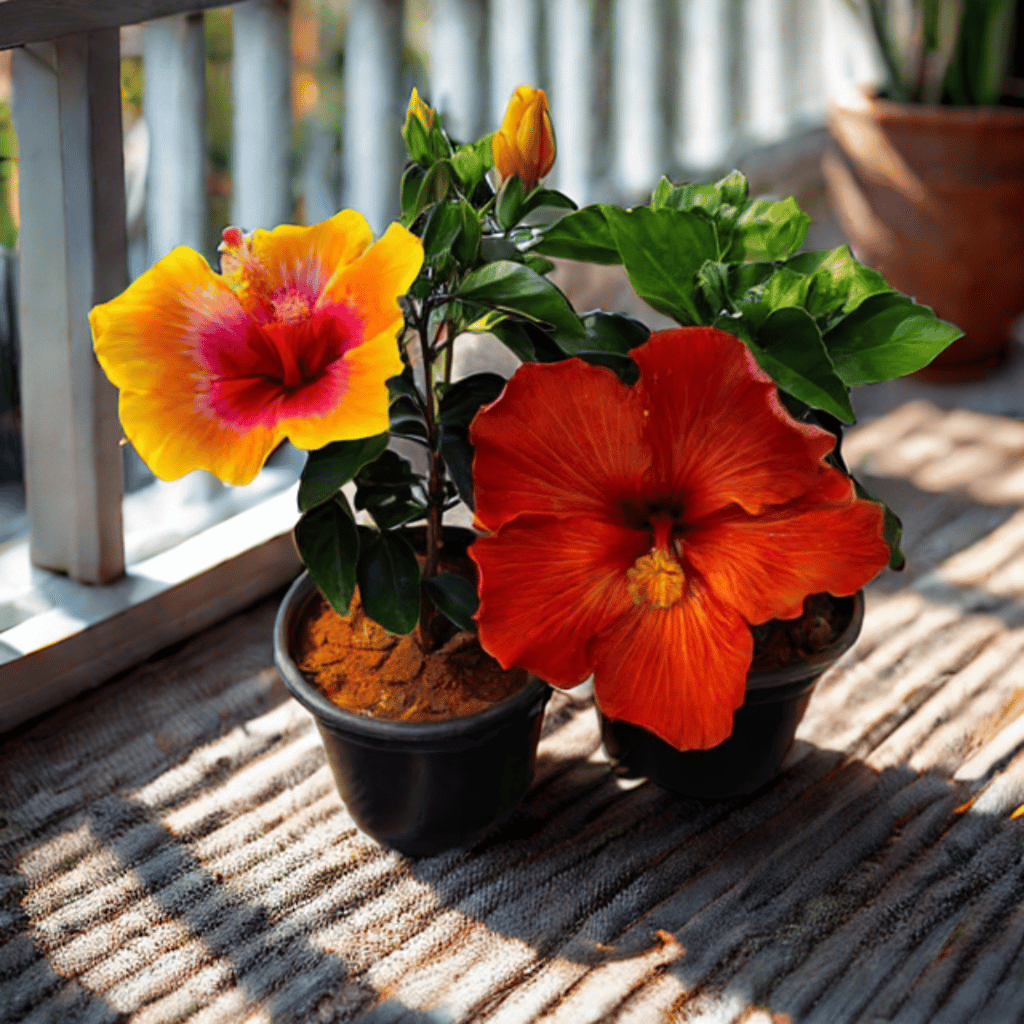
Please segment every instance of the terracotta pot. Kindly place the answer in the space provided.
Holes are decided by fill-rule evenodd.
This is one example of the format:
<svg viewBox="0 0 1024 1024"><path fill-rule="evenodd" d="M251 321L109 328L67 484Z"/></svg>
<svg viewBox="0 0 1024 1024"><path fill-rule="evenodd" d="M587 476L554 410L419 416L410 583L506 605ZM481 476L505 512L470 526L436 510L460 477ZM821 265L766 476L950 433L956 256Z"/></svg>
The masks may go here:
<svg viewBox="0 0 1024 1024"><path fill-rule="evenodd" d="M748 675L746 701L735 713L733 732L722 744L708 750L680 751L641 727L601 716L602 741L617 774L623 777L644 777L673 792L702 799L721 799L754 792L766 784L777 771L793 743L795 732L807 708L815 682L855 643L862 626L864 610L863 590L851 597L833 599L849 618L839 636L829 648L798 664L767 671L753 671Z"/></svg>
<svg viewBox="0 0 1024 1024"><path fill-rule="evenodd" d="M303 614L317 593L310 577L304 573L291 587L280 606L274 629L275 661L284 682L293 695L314 716L339 793L358 826L378 842L412 856L429 855L475 842L488 828L507 818L521 801L531 781L544 710L551 689L534 676L523 689L506 700L475 714L443 721L411 722L377 719L349 712L335 705L306 680L292 656L293 638Z"/></svg>
<svg viewBox="0 0 1024 1024"><path fill-rule="evenodd" d="M1009 342L1008 330L1024 308L1024 109L1004 107L958 107L895 103L862 93L833 106L829 114L829 130L837 145L824 157L823 168L832 206L859 259L882 272L890 283L965 331L965 336L940 355L920 376L939 382L979 379L1002 360Z"/></svg>

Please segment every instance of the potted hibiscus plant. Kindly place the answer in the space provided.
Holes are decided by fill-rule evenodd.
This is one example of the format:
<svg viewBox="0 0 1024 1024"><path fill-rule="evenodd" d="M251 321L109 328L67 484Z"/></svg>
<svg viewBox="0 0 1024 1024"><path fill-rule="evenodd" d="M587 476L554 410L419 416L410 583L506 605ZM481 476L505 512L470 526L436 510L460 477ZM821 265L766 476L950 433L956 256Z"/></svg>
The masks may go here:
<svg viewBox="0 0 1024 1024"><path fill-rule="evenodd" d="M548 684L571 688L592 674L610 753L673 788L689 790L671 756L712 755L728 740L748 697L756 630L769 647L780 620L800 621L808 595L834 594L828 637L809 656L812 678L857 635L860 588L886 566L901 564L898 520L853 483L839 455L840 424L854 422L848 388L918 370L960 334L839 249L798 255L809 221L793 200L752 199L738 172L713 185L659 184L648 207L586 206L542 185L556 154L544 92L522 86L496 133L468 144L451 141L436 113L413 92L403 131L409 158L400 183L402 218L374 242L362 216L346 210L319 226L224 232L219 275L191 250L179 247L91 317L97 358L119 389L124 430L157 475L169 478L203 467L229 483L246 483L282 438L310 451L300 484L296 545L308 570L283 601L274 635L278 664L291 691L316 717L339 788L357 823L387 845L417 855L471 842L515 807L529 784ZM638 294L681 326L655 335L628 315L603 311L578 312L549 278L550 257L623 264ZM523 362L509 382L490 372L453 379L453 349L470 332L488 332ZM452 530L444 517L459 501L474 510L476 531ZM784 672L767 684L806 693L808 671ZM626 726L661 753L630 755ZM791 739L796 720L768 757L774 771Z"/></svg>

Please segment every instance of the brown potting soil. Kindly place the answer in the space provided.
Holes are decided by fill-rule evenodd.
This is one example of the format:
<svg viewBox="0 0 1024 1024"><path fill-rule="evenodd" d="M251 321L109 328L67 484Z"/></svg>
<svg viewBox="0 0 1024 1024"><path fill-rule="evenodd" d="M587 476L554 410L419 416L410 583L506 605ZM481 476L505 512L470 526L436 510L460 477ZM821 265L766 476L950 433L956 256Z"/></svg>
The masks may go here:
<svg viewBox="0 0 1024 1024"><path fill-rule="evenodd" d="M823 593L807 596L804 605L804 613L800 618L789 620L775 620L753 628L755 640L754 653L751 669L761 671L785 667L825 650L834 643L849 622L849 615L837 606L831 595Z"/></svg>
<svg viewBox="0 0 1024 1024"><path fill-rule="evenodd" d="M341 616L319 595L299 625L297 664L302 672L327 698L345 710L383 719L410 721L426 721L465 716L482 710L520 691L529 677L523 669L505 670L480 647L474 632L458 631L437 649L424 653L417 629L407 637L394 636L367 617L359 604L357 592L347 617Z"/></svg>

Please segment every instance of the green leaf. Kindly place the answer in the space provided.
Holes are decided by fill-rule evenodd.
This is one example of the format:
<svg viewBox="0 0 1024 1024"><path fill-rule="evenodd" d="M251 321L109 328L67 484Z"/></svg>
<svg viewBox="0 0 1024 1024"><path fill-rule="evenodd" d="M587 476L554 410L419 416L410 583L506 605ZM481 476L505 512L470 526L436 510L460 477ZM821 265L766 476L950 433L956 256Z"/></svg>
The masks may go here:
<svg viewBox="0 0 1024 1024"><path fill-rule="evenodd" d="M729 265L729 294L734 300L760 301L762 293L761 287L776 271L776 264L769 262L755 262L751 263ZM750 295L753 289L757 289L756 295Z"/></svg>
<svg viewBox="0 0 1024 1024"><path fill-rule="evenodd" d="M458 201L438 203L431 211L423 231L422 241L425 261L434 261L438 256L450 253L463 228L463 220L460 209L460 205Z"/></svg>
<svg viewBox="0 0 1024 1024"><path fill-rule="evenodd" d="M697 209L701 209L712 215L717 212L721 204L720 192L715 185L687 183L676 187L667 195L663 204L665 208L682 212Z"/></svg>
<svg viewBox="0 0 1024 1024"><path fill-rule="evenodd" d="M460 199L458 208L462 223L462 230L453 248L453 253L464 267L470 267L476 262L482 239L482 228L480 216L470 203Z"/></svg>
<svg viewBox="0 0 1024 1024"><path fill-rule="evenodd" d="M803 309L789 307L777 310L768 316L757 332L754 344L750 346L758 362L783 390L816 409L823 409L847 424L855 422L855 415L850 404L848 389L835 371L813 318Z"/></svg>
<svg viewBox="0 0 1024 1024"><path fill-rule="evenodd" d="M665 206L668 199L672 194L675 188L673 182L666 176L662 176L652 194L650 205L651 209L656 212Z"/></svg>
<svg viewBox="0 0 1024 1024"><path fill-rule="evenodd" d="M475 502L473 488L472 465L474 450L468 435L468 428L452 426L441 430L439 450L448 472L461 498L470 509L475 509Z"/></svg>
<svg viewBox="0 0 1024 1024"><path fill-rule="evenodd" d="M354 478L366 464L374 461L386 450L389 434L383 433L372 437L348 441L336 441L310 453L301 475L298 497L299 512L305 512L329 500L347 483Z"/></svg>
<svg viewBox="0 0 1024 1024"><path fill-rule="evenodd" d="M501 235L489 235L482 238L480 249L481 259L485 262L507 261L518 262L524 262L524 255L513 242Z"/></svg>
<svg viewBox="0 0 1024 1024"><path fill-rule="evenodd" d="M413 218L429 206L434 203L443 201L448 195L451 188L453 172L449 160L438 160L430 168L425 175L413 206L412 213Z"/></svg>
<svg viewBox="0 0 1024 1024"><path fill-rule="evenodd" d="M542 256L534 255L531 253L526 253L524 260L525 264L539 274L546 275L555 269L555 264L551 261Z"/></svg>
<svg viewBox="0 0 1024 1024"><path fill-rule="evenodd" d="M359 527L360 548L356 573L363 610L369 617L391 633L408 636L418 623L420 610L420 569L413 549L407 540L398 533Z"/></svg>
<svg viewBox="0 0 1024 1024"><path fill-rule="evenodd" d="M695 213L664 209L658 212L645 207L628 211L606 205L604 214L634 290L653 307L686 326L702 322L696 303L696 275L704 263L717 257L717 245L714 228L709 221Z"/></svg>
<svg viewBox="0 0 1024 1024"><path fill-rule="evenodd" d="M894 291L882 275L858 262L852 255L847 245L842 245L833 250L802 253L788 260L785 265L787 269L809 276L813 283L807 298L806 307L815 318L832 318L851 312L872 295L888 293Z"/></svg>
<svg viewBox="0 0 1024 1024"><path fill-rule="evenodd" d="M906 559L901 547L902 533L902 523L896 514L890 509L888 505L871 495L855 477L853 479L857 497L883 506L885 516L883 531L883 537L890 550L889 568L899 572L905 567Z"/></svg>
<svg viewBox="0 0 1024 1024"><path fill-rule="evenodd" d="M439 420L444 428L468 427L480 407L495 400L502 391L506 383L505 379L495 373L483 372L465 377L452 384L445 392L439 404Z"/></svg>
<svg viewBox="0 0 1024 1024"><path fill-rule="evenodd" d="M414 382L411 367L406 366L402 373L390 378L386 382L389 392L389 400L393 401L402 396L415 400L420 396Z"/></svg>
<svg viewBox="0 0 1024 1024"><path fill-rule="evenodd" d="M729 266L723 262L707 260L698 271L697 280L697 286L700 294L707 306L712 320L722 312L731 310L731 304L729 300Z"/></svg>
<svg viewBox="0 0 1024 1024"><path fill-rule="evenodd" d="M803 274L797 273L789 269L783 268L776 271L765 283L760 300L772 311L789 307L804 308L813 279Z"/></svg>
<svg viewBox="0 0 1024 1024"><path fill-rule="evenodd" d="M391 434L416 440L426 442L428 437L426 426L418 406L410 399L403 396L393 402L389 409L389 422Z"/></svg>
<svg viewBox="0 0 1024 1024"><path fill-rule="evenodd" d="M521 216L520 212L525 196L525 190L522 182L517 175L511 175L502 184L498 191L495 206L495 212L499 225L506 231L518 222Z"/></svg>
<svg viewBox="0 0 1024 1024"><path fill-rule="evenodd" d="M488 170L493 166L492 141L493 133L473 143L458 146L451 160L451 165L466 194L470 196Z"/></svg>
<svg viewBox="0 0 1024 1024"><path fill-rule="evenodd" d="M645 343L651 334L649 328L637 319L625 314L594 310L580 316L586 332L585 338L581 340L565 341L561 346L568 355L580 355L596 353L610 353L627 356L631 350Z"/></svg>
<svg viewBox="0 0 1024 1024"><path fill-rule="evenodd" d="M912 373L928 364L937 355L964 334L960 329L937 318L931 309L897 293L870 296L824 335L825 344L840 377L850 386L884 381Z"/></svg>
<svg viewBox="0 0 1024 1024"><path fill-rule="evenodd" d="M550 209L558 209L577 210L577 205L571 198L556 190L535 187L525 198L518 215L520 221L536 210L545 208Z"/></svg>
<svg viewBox="0 0 1024 1024"><path fill-rule="evenodd" d="M451 573L443 573L424 580L423 582L436 608L458 627L463 630L470 630L473 626L473 616L480 605L476 589L470 581L461 576Z"/></svg>
<svg viewBox="0 0 1024 1024"><path fill-rule="evenodd" d="M520 320L507 319L489 329L514 355L524 362L554 362L565 359L567 355L551 333L533 323Z"/></svg>
<svg viewBox="0 0 1024 1024"><path fill-rule="evenodd" d="M548 323L567 336L582 337L585 333L583 327L568 301L553 283L527 266L509 261L496 261L467 274L453 296L515 313L535 321Z"/></svg>
<svg viewBox="0 0 1024 1024"><path fill-rule="evenodd" d="M792 255L803 244L810 222L809 216L802 211L793 197L783 200L757 199L750 201L737 218L730 248L726 258L727 262L747 262L783 260Z"/></svg>
<svg viewBox="0 0 1024 1024"><path fill-rule="evenodd" d="M356 568L360 550L359 537L353 515L343 494L337 500L314 506L301 517L294 530L295 541L300 557L317 587L335 610L342 615L348 615L356 582Z"/></svg>
<svg viewBox="0 0 1024 1024"><path fill-rule="evenodd" d="M409 228L420 212L417 202L423 183L425 175L423 170L417 163L411 163L402 174L400 189L402 216L403 225Z"/></svg>
<svg viewBox="0 0 1024 1024"><path fill-rule="evenodd" d="M603 264L618 264L622 261L604 214L604 206L590 205L569 214L540 231L540 239L530 250L544 255L584 262Z"/></svg>

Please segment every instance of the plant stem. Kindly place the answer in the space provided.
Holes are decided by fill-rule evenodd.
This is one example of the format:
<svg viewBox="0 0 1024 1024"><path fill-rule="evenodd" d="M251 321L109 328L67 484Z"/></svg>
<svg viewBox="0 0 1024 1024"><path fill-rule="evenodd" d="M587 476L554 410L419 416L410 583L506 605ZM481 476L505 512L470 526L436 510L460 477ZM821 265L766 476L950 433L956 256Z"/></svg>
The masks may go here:
<svg viewBox="0 0 1024 1024"><path fill-rule="evenodd" d="M422 577L428 579L437 574L440 549L443 508L443 465L439 451L439 434L435 404L434 375L434 354L431 350L429 334L430 306L424 303L417 325L424 371L424 409L431 462L427 495L428 511L426 526L426 560ZM430 627L434 612L433 603L424 590L421 594L420 627L420 639L424 650L430 650L432 645Z"/></svg>

